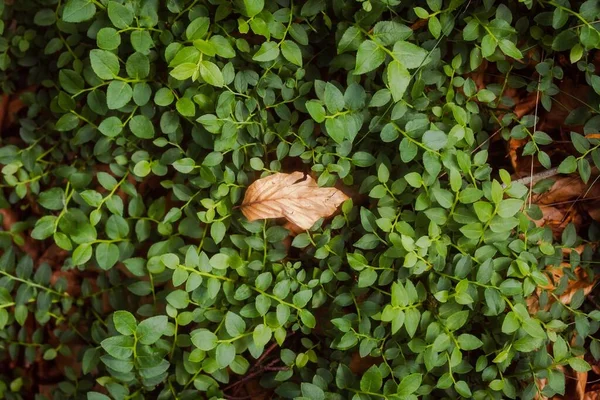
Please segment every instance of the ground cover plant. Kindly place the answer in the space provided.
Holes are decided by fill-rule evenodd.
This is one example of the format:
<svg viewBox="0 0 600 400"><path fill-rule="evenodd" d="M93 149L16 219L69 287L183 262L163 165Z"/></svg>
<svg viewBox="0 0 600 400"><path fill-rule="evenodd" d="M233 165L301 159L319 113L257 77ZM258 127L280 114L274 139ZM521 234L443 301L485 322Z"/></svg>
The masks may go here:
<svg viewBox="0 0 600 400"><path fill-rule="evenodd" d="M600 371L599 300L596 294L600 149L599 5L598 1L528 0L408 0L205 0L6 0L0 3L1 163L0 300L0 399L317 399L597 398ZM278 190L263 193L268 181Z"/></svg>

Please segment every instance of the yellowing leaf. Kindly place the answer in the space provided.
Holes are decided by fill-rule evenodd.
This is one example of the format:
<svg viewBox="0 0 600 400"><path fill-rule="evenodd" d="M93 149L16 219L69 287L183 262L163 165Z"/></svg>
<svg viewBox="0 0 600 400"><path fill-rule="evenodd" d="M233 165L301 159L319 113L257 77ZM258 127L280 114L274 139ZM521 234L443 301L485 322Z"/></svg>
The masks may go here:
<svg viewBox="0 0 600 400"><path fill-rule="evenodd" d="M306 230L312 227L315 222L334 213L339 205L349 198L338 189L319 187L313 178L305 175L301 172L294 172L290 174L279 173L257 180L247 188L241 208L243 214L250 221L273 218L285 218L292 223Z"/></svg>

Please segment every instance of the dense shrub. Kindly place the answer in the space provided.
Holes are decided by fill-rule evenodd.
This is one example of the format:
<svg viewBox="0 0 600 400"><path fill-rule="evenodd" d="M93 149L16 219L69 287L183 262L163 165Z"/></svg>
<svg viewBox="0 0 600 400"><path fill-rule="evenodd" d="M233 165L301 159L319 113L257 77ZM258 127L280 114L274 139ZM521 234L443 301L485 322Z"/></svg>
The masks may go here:
<svg viewBox="0 0 600 400"><path fill-rule="evenodd" d="M0 392L7 399L31 398L43 388L46 398L137 399L239 398L242 387L258 382L277 398L335 399L504 398L547 396L565 392L564 365L581 372L590 368L581 356L589 349L599 358L599 313L579 289L567 306L556 300L569 288L569 279L594 276L593 247L599 233L595 224L568 225L560 237L533 222L543 214L529 199L531 186L512 181L504 143L509 138L529 141L517 156L530 156L534 170L560 165L560 173L578 172L585 182L600 163L599 140L572 133L573 146L555 152L558 127L537 128L540 115L561 110L559 82L567 75L600 92L593 60L600 43L598 1L335 0L331 1L195 0L19 0L3 2L0 65L3 92L25 103L18 122L2 130L1 164L5 231L0 236ZM248 222L239 210L245 188L260 177L293 170L311 173L322 187L336 185L351 196L335 215L292 237L278 220ZM598 97L592 89L569 113L566 124L584 126L584 133L599 132ZM515 111L515 93L539 99L539 105L523 115ZM546 266L563 266L561 281L550 284Z"/></svg>

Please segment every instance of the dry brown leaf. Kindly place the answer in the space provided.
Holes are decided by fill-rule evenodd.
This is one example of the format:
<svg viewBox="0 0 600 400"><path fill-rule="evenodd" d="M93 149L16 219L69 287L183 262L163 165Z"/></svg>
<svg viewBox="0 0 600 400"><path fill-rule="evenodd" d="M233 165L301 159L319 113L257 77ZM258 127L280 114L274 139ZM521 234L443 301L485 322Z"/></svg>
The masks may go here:
<svg viewBox="0 0 600 400"><path fill-rule="evenodd" d="M542 211L543 217L538 220L533 221L538 227L547 226L553 231L554 237L559 238L562 233L568 224L572 222L578 227L581 222L581 215L577 214L573 208L569 210L551 206L540 205L540 210Z"/></svg>
<svg viewBox="0 0 600 400"><path fill-rule="evenodd" d="M554 205L579 198L582 194L588 192L586 198L597 198L600 194L600 185L595 185L590 189L591 181L589 184L585 184L578 176L570 175L572 176L567 176L556 178L554 184L548 191L541 194L534 195L532 199L533 202L539 205Z"/></svg>
<svg viewBox="0 0 600 400"><path fill-rule="evenodd" d="M600 400L600 385L593 387L592 390L585 393L584 400Z"/></svg>
<svg viewBox="0 0 600 400"><path fill-rule="evenodd" d="M576 390L576 396L573 396L578 400L583 400L585 397L585 391L588 379L588 372L574 372L576 383L575 392ZM583 356L578 357L583 359Z"/></svg>
<svg viewBox="0 0 600 400"><path fill-rule="evenodd" d="M583 290L584 295L587 296L592 290L600 277L596 276L595 280L589 280L586 272L580 267L576 267L574 271L577 280L569 280L567 288L556 300L565 305L569 305L574 295L579 289ZM536 294L531 296L526 300L529 312L534 315L539 309L539 304L538 299L542 290L547 290L551 291L555 289L564 274L563 268L570 268L569 263L562 263L559 267L549 266L544 270L551 280L547 285L536 288ZM554 296L549 296L545 309L549 308L555 300Z"/></svg>
<svg viewBox="0 0 600 400"><path fill-rule="evenodd" d="M240 210L249 221L274 218L285 218L292 223L305 230L310 229L319 219L330 216L337 210L338 206L349 198L343 192L335 188L328 188L320 187L312 177L301 172L294 172L290 174L279 173L257 180L248 187Z"/></svg>

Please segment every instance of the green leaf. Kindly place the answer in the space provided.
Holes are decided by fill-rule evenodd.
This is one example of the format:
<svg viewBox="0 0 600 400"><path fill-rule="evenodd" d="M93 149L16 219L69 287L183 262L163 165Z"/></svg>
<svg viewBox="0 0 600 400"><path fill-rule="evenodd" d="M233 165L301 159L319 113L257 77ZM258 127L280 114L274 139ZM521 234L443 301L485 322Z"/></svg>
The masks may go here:
<svg viewBox="0 0 600 400"><path fill-rule="evenodd" d="M92 68L98 77L105 80L109 80L119 75L120 67L118 58L115 54L105 50L94 49L90 51L90 60Z"/></svg>
<svg viewBox="0 0 600 400"><path fill-rule="evenodd" d="M34 17L34 22L36 25L43 26L48 26L53 25L56 21L56 15L53 9L45 8L38 11L37 11Z"/></svg>
<svg viewBox="0 0 600 400"><path fill-rule="evenodd" d="M153 41L149 31L145 30L135 30L131 33L130 40L131 44L134 50L143 54L147 56L150 52L150 48L152 48L155 42Z"/></svg>
<svg viewBox="0 0 600 400"><path fill-rule="evenodd" d="M82 360L82 370L84 374L90 373L97 365L99 361L99 357L100 349L93 347L87 349L84 354ZM88 393L88 398L90 398L90 393Z"/></svg>
<svg viewBox="0 0 600 400"><path fill-rule="evenodd" d="M568 157L564 159L558 167L558 172L564 174L568 174L576 171L577 169L577 159L573 156L568 156Z"/></svg>
<svg viewBox="0 0 600 400"><path fill-rule="evenodd" d="M514 312L510 311L506 316L504 319L501 329L503 333L508 334L512 333L519 329L521 327L521 323L518 317Z"/></svg>
<svg viewBox="0 0 600 400"><path fill-rule="evenodd" d="M271 328L263 324L258 324L255 328L253 332L253 340L255 345L259 348L263 347L270 341L272 336L272 332Z"/></svg>
<svg viewBox="0 0 600 400"><path fill-rule="evenodd" d="M363 35L359 28L354 26L350 26L344 32L337 46L338 54L341 54L347 51L357 50L359 46L362 41Z"/></svg>
<svg viewBox="0 0 600 400"><path fill-rule="evenodd" d="M32 238L39 240L43 240L49 237L54 233L56 225L56 216L44 216L37 221L34 229L31 234Z"/></svg>
<svg viewBox="0 0 600 400"><path fill-rule="evenodd" d="M413 373L403 378L398 386L397 393L400 396L408 396L412 394L418 390L421 385L422 379L422 374L418 373Z"/></svg>
<svg viewBox="0 0 600 400"><path fill-rule="evenodd" d="M79 124L79 120L76 115L72 114L65 114L56 122L55 129L58 131L63 131L63 132L72 130L76 128Z"/></svg>
<svg viewBox="0 0 600 400"><path fill-rule="evenodd" d="M300 308L304 308L313 295L313 293L311 289L306 289L298 292L293 296L293 304L298 307Z"/></svg>
<svg viewBox="0 0 600 400"><path fill-rule="evenodd" d="M182 173L190 173L194 169L196 165L194 160L190 158L183 158L178 160L177 160L173 163L173 167L178 171Z"/></svg>
<svg viewBox="0 0 600 400"><path fill-rule="evenodd" d="M320 123L324 121L325 119L326 114L325 109L321 103L317 101L313 100L309 100L311 101L306 102L306 107L310 115L316 122Z"/></svg>
<svg viewBox="0 0 600 400"><path fill-rule="evenodd" d="M324 391L318 386L314 384L306 382L302 382L300 386L303 399L318 400L325 400L326 398Z"/></svg>
<svg viewBox="0 0 600 400"><path fill-rule="evenodd" d="M98 48L105 50L115 50L120 46L121 42L121 37L119 33L116 29L110 27L106 27L99 30L96 37Z"/></svg>
<svg viewBox="0 0 600 400"><path fill-rule="evenodd" d="M461 380L462 381L457 381L454 385L454 387L458 394L466 398L471 398L472 394L471 390L466 382Z"/></svg>
<svg viewBox="0 0 600 400"><path fill-rule="evenodd" d="M150 120L144 115L137 115L130 119L129 126L132 133L136 136L143 139L150 139L154 137L155 133L154 126Z"/></svg>
<svg viewBox="0 0 600 400"><path fill-rule="evenodd" d="M290 40L284 40L281 45L281 52L285 59L296 65L301 67L303 63L301 50L298 45L294 42Z"/></svg>
<svg viewBox="0 0 600 400"><path fill-rule="evenodd" d="M382 374L377 365L372 365L363 375L360 381L360 389L365 392L375 393L379 393L382 386L383 382Z"/></svg>
<svg viewBox="0 0 600 400"><path fill-rule="evenodd" d="M109 18L113 25L118 28L123 29L128 27L132 24L134 15L130 8L125 6L121 4L116 1L108 1L107 9Z"/></svg>
<svg viewBox="0 0 600 400"><path fill-rule="evenodd" d="M477 99L481 102L489 103L495 100L496 99L496 95L491 91L487 89L481 89L477 94Z"/></svg>
<svg viewBox="0 0 600 400"><path fill-rule="evenodd" d="M120 254L118 246L113 243L101 243L96 246L95 254L97 262L99 267L105 270L112 268L118 260Z"/></svg>
<svg viewBox="0 0 600 400"><path fill-rule="evenodd" d="M433 150L439 150L445 147L448 142L448 137L443 131L435 130L429 130L424 133L422 140L424 145Z"/></svg>
<svg viewBox="0 0 600 400"><path fill-rule="evenodd" d="M347 137L348 132L348 128L345 122L347 121L344 116L334 118L330 118L326 120L325 125L327 133L335 142L341 144Z"/></svg>
<svg viewBox="0 0 600 400"><path fill-rule="evenodd" d="M72 70L66 69L62 69L59 73L59 82L62 88L68 93L75 94L82 90L84 86L84 81L82 77L76 72Z"/></svg>
<svg viewBox="0 0 600 400"><path fill-rule="evenodd" d="M87 400L111 400L111 398L101 393L95 392L88 392L87 395Z"/></svg>
<svg viewBox="0 0 600 400"><path fill-rule="evenodd" d="M193 40L200 39L204 37L208 31L210 24L210 19L207 17L197 17L188 24L186 30L186 36L188 40Z"/></svg>
<svg viewBox="0 0 600 400"><path fill-rule="evenodd" d="M216 64L209 61L201 61L199 65L200 70L200 74L203 80L212 86L221 87L224 85L223 75L221 71Z"/></svg>
<svg viewBox="0 0 600 400"><path fill-rule="evenodd" d="M141 344L149 345L153 344L160 339L161 336L167 331L168 325L168 320L167 316L155 316L147 319L139 323L136 330L136 336L138 340Z"/></svg>
<svg viewBox="0 0 600 400"><path fill-rule="evenodd" d="M195 109L195 105L193 101L190 99L186 97L182 97L177 101L176 106L177 111L182 115L188 117L194 117L196 113Z"/></svg>
<svg viewBox="0 0 600 400"><path fill-rule="evenodd" d="M63 189L55 187L50 189L39 194L39 203L45 208L51 210L62 210L65 205L65 194Z"/></svg>
<svg viewBox="0 0 600 400"><path fill-rule="evenodd" d="M519 49L518 49L513 41L506 39L501 39L498 43L499 46L502 52L510 57L517 59L522 59L523 55Z"/></svg>
<svg viewBox="0 0 600 400"><path fill-rule="evenodd" d="M484 344L483 343L480 339L473 335L467 334L461 334L457 339L461 349L469 351L470 350L474 350L482 346Z"/></svg>
<svg viewBox="0 0 600 400"><path fill-rule="evenodd" d="M498 45L496 40L490 35L488 34L483 37L481 44L481 49L482 56L486 58L491 56L495 51Z"/></svg>
<svg viewBox="0 0 600 400"><path fill-rule="evenodd" d="M190 301L189 299L189 295L186 291L182 290L174 290L167 295L166 299L169 305L177 309L184 309L188 306Z"/></svg>
<svg viewBox="0 0 600 400"><path fill-rule="evenodd" d="M411 69L417 68L424 64L426 58L428 54L426 50L412 43L402 40L395 43L393 49L394 60L398 61L401 64L406 68Z"/></svg>
<svg viewBox="0 0 600 400"><path fill-rule="evenodd" d="M198 69L198 64L186 62L178 65L170 72L170 75L176 79L182 81L191 78Z"/></svg>
<svg viewBox="0 0 600 400"><path fill-rule="evenodd" d="M211 225L211 236L217 245L219 243L224 239L227 229L224 223L220 221L217 221L212 224Z"/></svg>
<svg viewBox="0 0 600 400"><path fill-rule="evenodd" d="M568 360L568 362L572 369L578 372L586 372L592 369L591 368L591 367L588 362L587 362L581 358L575 357L573 357Z"/></svg>
<svg viewBox="0 0 600 400"><path fill-rule="evenodd" d="M591 176L591 166L588 160L584 158L578 160L577 164L580 175L583 182L586 183L588 182Z"/></svg>
<svg viewBox="0 0 600 400"><path fill-rule="evenodd" d="M72 23L76 23L86 21L90 19L94 16L96 11L96 7L91 0L68 0L63 10L62 17L63 21Z"/></svg>
<svg viewBox="0 0 600 400"><path fill-rule="evenodd" d="M401 23L394 21L381 21L377 22L373 28L373 36L376 41L380 43L384 46L389 46L399 41L407 39L412 36L413 32L409 27Z"/></svg>
<svg viewBox="0 0 600 400"><path fill-rule="evenodd" d="M374 164L376 160L374 156L369 153L361 151L354 153L352 157L352 163L357 166L360 167L368 167Z"/></svg>
<svg viewBox="0 0 600 400"><path fill-rule="evenodd" d="M408 70L399 62L394 60L388 64L387 69L387 76L388 86L395 102L399 102L404 96L409 84L410 84L411 76Z"/></svg>
<svg viewBox="0 0 600 400"><path fill-rule="evenodd" d="M219 368L224 368L230 365L234 361L236 353L236 347L231 343L220 343L217 347L216 352L216 356L215 354L217 365L218 363Z"/></svg>
<svg viewBox="0 0 600 400"><path fill-rule="evenodd" d="M122 123L118 117L113 116L103 120L100 124L98 128L100 132L104 135L108 137L115 137L119 135L122 131L123 127Z"/></svg>
<svg viewBox="0 0 600 400"><path fill-rule="evenodd" d="M499 216L503 218L507 218L515 216L519 212L520 212L524 204L524 201L519 199L504 199L499 203L497 212Z"/></svg>
<svg viewBox="0 0 600 400"><path fill-rule="evenodd" d="M172 90L164 87L160 89L155 93L154 102L159 106L166 106L170 105L173 101L174 100L174 96Z"/></svg>
<svg viewBox="0 0 600 400"><path fill-rule="evenodd" d="M376 43L370 40L365 40L360 45L357 52L356 61L356 66L353 74L360 75L372 71L381 65L384 61L386 57L385 51Z"/></svg>
<svg viewBox="0 0 600 400"><path fill-rule="evenodd" d="M261 12L263 10L264 6L264 0L243 0L243 6L244 4L243 11L244 15L251 18L255 16Z"/></svg>
<svg viewBox="0 0 600 400"><path fill-rule="evenodd" d="M20 304L15 307L14 312L14 317L16 321L20 326L24 326L28 316L28 310L27 306L23 304Z"/></svg>
<svg viewBox="0 0 600 400"><path fill-rule="evenodd" d="M116 330L123 335L130 336L134 334L136 330L137 325L135 317L131 313L127 311L121 310L117 310L113 315L113 320Z"/></svg>
<svg viewBox="0 0 600 400"><path fill-rule="evenodd" d="M261 46L257 52L254 55L252 59L258 62L266 62L274 60L278 57L280 52L279 47L275 42L265 41Z"/></svg>
<svg viewBox="0 0 600 400"><path fill-rule="evenodd" d="M75 265L81 265L85 263L91 259L93 252L91 244L83 243L78 246L74 251L72 255L72 260Z"/></svg>
<svg viewBox="0 0 600 400"><path fill-rule="evenodd" d="M225 327L228 334L232 337L236 337L241 335L245 332L246 328L246 324L244 320L238 315L232 312L228 312L225 316Z"/></svg>
<svg viewBox="0 0 600 400"><path fill-rule="evenodd" d="M303 309L299 311L299 315L303 324L307 326L309 328L315 328L316 324L316 320L313 314L309 311L305 309Z"/></svg>
<svg viewBox="0 0 600 400"><path fill-rule="evenodd" d="M121 360L126 360L133 355L133 348L135 344L135 339L130 336L121 335L105 338L101 343L102 348L110 355L115 358Z"/></svg>
<svg viewBox="0 0 600 400"><path fill-rule="evenodd" d="M113 81L108 85L106 98L108 108L112 110L118 109L124 107L131 100L133 93L131 86L127 83L122 81Z"/></svg>
<svg viewBox="0 0 600 400"><path fill-rule="evenodd" d="M128 76L134 79L144 79L149 75L150 71L150 64L147 56L138 52L134 52L127 60L126 65L126 69ZM138 83L136 86L140 84Z"/></svg>
<svg viewBox="0 0 600 400"><path fill-rule="evenodd" d="M205 329L200 329L192 332L191 339L192 343L200 350L208 351L214 349L217 345L218 338L215 334Z"/></svg>

